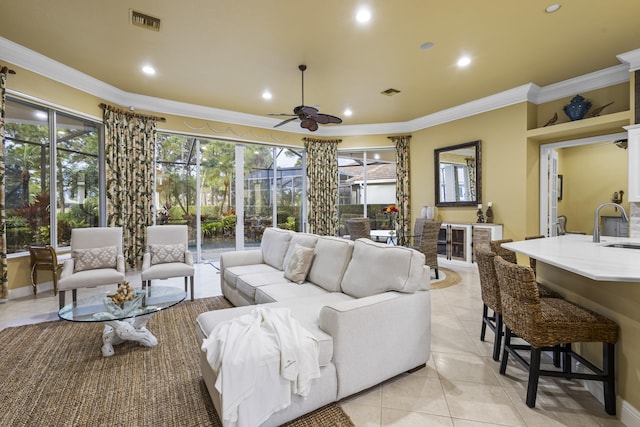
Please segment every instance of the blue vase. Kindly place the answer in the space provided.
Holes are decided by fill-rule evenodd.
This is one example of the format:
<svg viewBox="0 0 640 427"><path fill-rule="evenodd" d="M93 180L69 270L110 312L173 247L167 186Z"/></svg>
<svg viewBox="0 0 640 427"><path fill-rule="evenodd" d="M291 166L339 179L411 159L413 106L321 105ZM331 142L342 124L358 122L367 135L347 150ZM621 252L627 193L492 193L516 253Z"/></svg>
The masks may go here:
<svg viewBox="0 0 640 427"><path fill-rule="evenodd" d="M580 95L576 95L571 101L571 102L563 107L563 110L568 117L572 121L579 120L583 118L591 107L592 103Z"/></svg>

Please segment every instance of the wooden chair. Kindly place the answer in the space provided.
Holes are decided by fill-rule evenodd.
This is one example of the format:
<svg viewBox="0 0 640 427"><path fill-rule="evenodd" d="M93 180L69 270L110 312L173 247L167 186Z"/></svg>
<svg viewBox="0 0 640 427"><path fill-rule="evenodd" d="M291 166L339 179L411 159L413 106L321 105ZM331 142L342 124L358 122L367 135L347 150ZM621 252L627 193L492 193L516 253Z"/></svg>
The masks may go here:
<svg viewBox="0 0 640 427"><path fill-rule="evenodd" d="M49 245L44 246L29 246L31 269L31 278L34 296L37 292L37 277L38 271L47 271L51 272L52 276L54 295L57 295L58 289L58 276L62 266L58 263L57 256L55 249Z"/></svg>
<svg viewBox="0 0 640 427"><path fill-rule="evenodd" d="M529 266L522 266L506 261L500 257L495 257L494 261L499 284L502 307L502 317L506 332L503 353L499 373L505 374L509 355L528 370L528 382L526 400L527 407L535 407L539 376L546 376L599 381L603 382L605 411L612 416L616 414L615 365L615 344L618 338L618 325L610 319L560 298L540 298L534 272ZM572 351L571 346L573 342L601 342L603 346L602 369L596 366L588 360ZM542 351L559 349L563 355L562 370L551 370L541 369L541 357ZM577 360L593 374L572 371L572 360ZM511 343L514 336L527 341L528 345ZM519 352L529 352L528 362Z"/></svg>

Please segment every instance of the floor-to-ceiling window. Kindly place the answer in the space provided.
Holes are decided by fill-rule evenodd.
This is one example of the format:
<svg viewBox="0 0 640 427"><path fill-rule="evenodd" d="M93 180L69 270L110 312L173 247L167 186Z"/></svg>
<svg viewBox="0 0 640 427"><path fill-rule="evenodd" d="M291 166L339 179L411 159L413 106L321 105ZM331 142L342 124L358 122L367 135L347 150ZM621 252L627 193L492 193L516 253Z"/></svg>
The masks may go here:
<svg viewBox="0 0 640 427"><path fill-rule="evenodd" d="M339 173L339 228L338 232L340 236L348 234L345 223L346 219L358 217L369 217L371 224L371 229L388 229L393 226L390 216L383 212L384 208L395 204L396 198L395 194L396 172L395 152L391 149L339 151L338 155Z"/></svg>
<svg viewBox="0 0 640 427"><path fill-rule="evenodd" d="M59 247L69 246L71 228L99 226L101 215L99 173L100 168L99 149L101 142L100 123L9 97L6 104L5 151L5 183L7 242L8 254L28 251L28 246L50 244Z"/></svg>
<svg viewBox="0 0 640 427"><path fill-rule="evenodd" d="M191 250L195 252L199 261L217 261L220 253L237 248L259 247L264 228L272 226L301 231L304 215L304 151L287 148L169 134L159 134L157 139L155 204L157 211L156 224L189 224Z"/></svg>

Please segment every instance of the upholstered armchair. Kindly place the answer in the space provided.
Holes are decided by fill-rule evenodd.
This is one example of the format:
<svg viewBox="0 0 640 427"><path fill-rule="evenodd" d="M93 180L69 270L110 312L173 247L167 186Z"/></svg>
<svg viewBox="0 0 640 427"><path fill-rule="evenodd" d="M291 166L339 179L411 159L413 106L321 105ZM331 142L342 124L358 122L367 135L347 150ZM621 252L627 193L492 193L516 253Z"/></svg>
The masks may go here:
<svg viewBox="0 0 640 427"><path fill-rule="evenodd" d="M97 227L92 228L82 228L72 229L71 236L71 258L65 261L58 281L59 301L60 309L65 305L65 290L72 290L72 299L75 303L78 288L95 287L101 285L118 284L125 280L125 264L122 252L122 239L123 233L121 227Z"/></svg>
<svg viewBox="0 0 640 427"><path fill-rule="evenodd" d="M191 300L194 300L194 270L192 254L188 250L188 227L184 225L164 225L147 227L147 245L143 260L141 275L143 286L151 286L151 280L184 277L185 291L187 293L188 279L190 279Z"/></svg>

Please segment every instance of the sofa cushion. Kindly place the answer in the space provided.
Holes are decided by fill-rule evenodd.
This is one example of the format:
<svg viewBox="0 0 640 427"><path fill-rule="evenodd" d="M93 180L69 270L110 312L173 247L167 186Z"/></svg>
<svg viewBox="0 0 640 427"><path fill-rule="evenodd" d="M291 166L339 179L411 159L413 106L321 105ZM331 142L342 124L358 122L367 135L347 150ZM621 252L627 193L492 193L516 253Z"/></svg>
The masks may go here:
<svg viewBox="0 0 640 427"><path fill-rule="evenodd" d="M296 244L288 263L285 267L284 277L292 282L300 284L304 282L311 267L314 256L314 249L306 247Z"/></svg>
<svg viewBox="0 0 640 427"><path fill-rule="evenodd" d="M308 282L297 284L290 282L286 283L279 283L271 284L257 288L255 294L255 302L258 304L262 304L304 297L319 296L328 293L325 289Z"/></svg>
<svg viewBox="0 0 640 427"><path fill-rule="evenodd" d="M283 266L286 268L290 260L296 245L298 245L309 248L315 248L318 239L317 235L305 233L294 233L292 237L286 254L284 258Z"/></svg>
<svg viewBox="0 0 640 427"><path fill-rule="evenodd" d="M185 262L185 252L186 248L184 244L170 244L166 245L156 244L151 244L149 247L151 258L151 265L167 263L181 263Z"/></svg>
<svg viewBox="0 0 640 427"><path fill-rule="evenodd" d="M288 249L289 243L294 233L290 231L271 227L266 229L263 234L260 247L261 247L264 262L269 265L279 270L283 270L283 264L285 255Z"/></svg>
<svg viewBox="0 0 640 427"><path fill-rule="evenodd" d="M237 287L237 279L239 276L253 274L265 274L274 272L278 272L283 273L281 271L269 265L265 264L252 264L250 265L242 265L230 267L224 269L224 275L223 279L230 287L236 289Z"/></svg>
<svg viewBox="0 0 640 427"><path fill-rule="evenodd" d="M255 298L256 288L276 283L288 282L284 277L284 272L274 269L274 271L251 274L241 275L237 277L236 288L245 298L252 300Z"/></svg>
<svg viewBox="0 0 640 427"><path fill-rule="evenodd" d="M116 268L117 252L117 246L109 246L107 247L103 247L87 249L74 249L72 253L74 260L74 271L77 272L88 270L107 268Z"/></svg>
<svg viewBox="0 0 640 427"><path fill-rule="evenodd" d="M334 237L322 236L319 237L315 247L316 253L312 266L307 277L307 281L322 287L329 292L340 292L340 286L343 276L352 254L354 242L350 240Z"/></svg>
<svg viewBox="0 0 640 427"><path fill-rule="evenodd" d="M353 253L341 284L343 292L357 298L373 295L392 290L411 293L418 289L424 276L424 255L419 252L409 248L397 246L390 246L374 242L368 239L358 239L355 243Z"/></svg>

